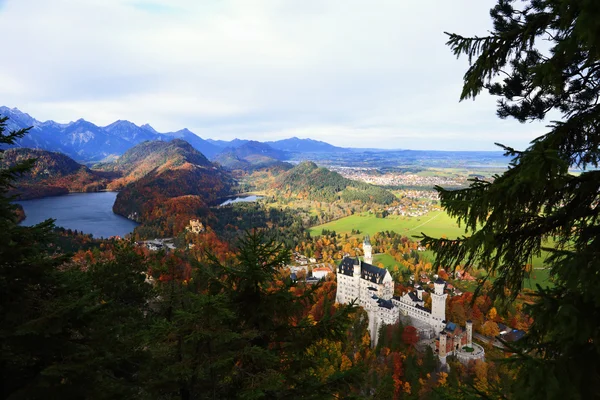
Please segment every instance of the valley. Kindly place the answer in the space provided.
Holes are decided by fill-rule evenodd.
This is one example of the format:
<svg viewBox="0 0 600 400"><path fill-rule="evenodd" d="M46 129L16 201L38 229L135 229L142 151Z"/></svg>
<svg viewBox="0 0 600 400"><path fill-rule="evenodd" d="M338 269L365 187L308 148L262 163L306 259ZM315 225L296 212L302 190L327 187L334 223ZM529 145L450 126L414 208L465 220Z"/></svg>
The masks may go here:
<svg viewBox="0 0 600 400"><path fill-rule="evenodd" d="M218 149L205 154L199 150L204 144L194 139L188 142L183 132L167 140L144 140L98 161L88 157L85 166L62 153L39 149L9 148L3 152L1 168L13 168L23 162L31 163L31 170L16 178L9 193L19 198L25 217L20 226L34 226L47 218L56 218L59 248L73 250L72 264L86 265L113 259L123 246L133 245L132 251L151 263L146 279L159 287L169 282L178 282L186 287L201 271L198 266L234 262L255 235L262 235L290 253L291 257L271 271L269 285L294 278L302 291L314 286L320 293L306 312L314 322L324 318L324 302L336 299L338 266L350 257L367 259L373 249L372 268L388 272L395 285L394 294L397 298L418 285L427 287L425 307L431 307L432 282L438 278L447 282L450 299L446 307L449 318L464 325L469 317L478 338L491 338L500 334L499 326L508 326L521 333L532 323L522 309L535 285L551 288L552 284L539 256L527 269L525 283L513 307L498 313L500 306L487 297L484 303L468 304L469 299L477 285L496 281L497 277L475 264L457 267L455 271L435 264L435 255L420 239L422 233L432 237L453 239L465 235L465 231L441 207L436 185L455 190L466 187L475 179L493 181L503 170L496 155L471 154L467 152L435 152L431 156L407 151L354 150L351 157L337 158L349 151L308 139L291 139L278 142L234 141L205 141ZM361 336L360 352L366 351L379 337L384 346L411 349L417 339L407 339L407 345L390 344L390 331L415 329L405 321L386 326L379 333L357 328ZM421 349L415 359L436 364L436 355ZM110 133L132 125L117 121L105 130ZM270 256L260 255L263 264L271 262ZM483 157L480 165L472 165L478 157ZM429 339L422 333L421 346ZM230 269L218 273L231 274Z"/></svg>

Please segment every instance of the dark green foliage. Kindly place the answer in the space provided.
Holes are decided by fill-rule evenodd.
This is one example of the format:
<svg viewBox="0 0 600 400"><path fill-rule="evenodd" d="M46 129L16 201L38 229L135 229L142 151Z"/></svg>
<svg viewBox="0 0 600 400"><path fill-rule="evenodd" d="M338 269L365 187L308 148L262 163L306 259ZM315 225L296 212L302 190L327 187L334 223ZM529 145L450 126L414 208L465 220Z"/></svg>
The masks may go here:
<svg viewBox="0 0 600 400"><path fill-rule="evenodd" d="M163 265L154 267L154 272L169 279L157 287L162 301L156 301L153 307L155 313L143 343L149 350L152 360L142 368L142 378L146 385L145 391L150 398L213 399L227 398L231 396L231 377L234 360L234 343L240 339L238 334L231 329L235 324L235 316L228 297L210 282L211 271L196 268L185 285L181 280L181 268L172 260Z"/></svg>
<svg viewBox="0 0 600 400"><path fill-rule="evenodd" d="M57 289L57 283L54 272L55 268L63 262L64 257L53 257L51 245L53 222L49 221L30 227L21 227L17 225L15 210L6 194L13 180L32 167L33 160L17 163L8 168L0 169L0 374L2 399L27 386L37 378L38 373L47 363L45 355L46 347L53 338L30 324L42 316L45 302ZM26 129L5 134L5 118L0 118L0 144L11 144L26 133Z"/></svg>
<svg viewBox="0 0 600 400"><path fill-rule="evenodd" d="M234 242L247 231L253 229L269 229L271 237L280 243L284 244L289 248L293 248L296 244L301 242L310 238L309 234L302 219L297 213L292 212L288 209L284 209L269 207L257 202L251 203L245 203L241 202L225 207L219 207L212 210L216 218L210 220L209 223L218 234L229 242Z"/></svg>
<svg viewBox="0 0 600 400"><path fill-rule="evenodd" d="M145 282L144 270L148 269L143 258L135 254L130 246L123 246L114 250L114 260L96 262L86 271L76 268L65 268L60 272L61 290L48 302L45 315L36 323L47 332L56 330L60 341L56 341L53 350L56 355L51 365L44 370L34 389L48 391L61 398L87 398L110 399L118 397L135 397L139 391L139 365L149 361L148 353L140 346L142 334L146 325L144 315L147 311L147 301L151 293L151 286Z"/></svg>
<svg viewBox="0 0 600 400"><path fill-rule="evenodd" d="M106 398L129 397L137 394L136 373L138 364L144 358L135 338L143 320L143 313L150 287L144 283L145 276L141 274L146 268L143 260L126 247L114 250L114 260L92 264L87 271L65 265L69 257L59 253L52 219L32 227L18 226L10 198L6 196L8 187L14 179L31 168L35 160L13 162L9 168L0 169L0 398L20 399L43 398ZM4 134L5 119L0 119L0 142L10 144L27 130Z"/></svg>
<svg viewBox="0 0 600 400"><path fill-rule="evenodd" d="M331 313L329 305L324 304L324 317L315 323L306 313L306 307L314 302L319 285L307 288L301 293L290 290L297 284L288 279L280 280L280 271L290 254L282 245L266 239L265 234L254 232L240 239L235 262L225 265L215 259L208 265L195 268L191 278L183 285L175 279L179 273L176 265L167 265L163 275L170 279L160 287L161 301L155 326L147 343L157 364L149 366L150 391L166 398L203 399L239 398L244 399L296 398L331 398L332 394L348 392L352 383L357 383L356 369L335 373L324 381L314 374L322 360L306 351L320 340L345 342L351 322L350 313L354 311L354 306L341 306ZM152 379L158 365L162 371L159 377Z"/></svg>
<svg viewBox="0 0 600 400"><path fill-rule="evenodd" d="M315 323L305 313L306 305L314 302L319 285L308 288L300 295L294 294L290 289L297 284L289 280L277 281L277 274L289 257L289 253L282 245L266 239L263 233L254 232L241 240L237 253L237 265L225 268L227 275L225 291L230 293L232 304L237 312L237 329L246 337L238 354L238 384L241 398L280 398L284 397L325 398L336 392L347 390L356 377L349 373L336 372L324 382L310 373L318 368L318 360L308 354L306 350L321 340L332 341L345 341L353 305L341 306L331 313L327 300L324 306L324 317Z"/></svg>
<svg viewBox="0 0 600 400"><path fill-rule="evenodd" d="M530 332L518 345L519 358L515 364L520 370L513 392L515 398L596 398L600 396L600 255L600 210L598 206L600 187L600 173L597 169L600 157L600 8L597 1L530 0L513 7L513 1L500 0L491 12L495 28L488 37L467 38L452 33L448 43L457 56L467 55L472 63L465 76L461 98L475 97L484 89L499 97L498 114L501 118L512 117L520 121L541 120L551 111L560 114L560 119L549 124L547 133L533 141L524 152L505 147L506 154L513 158L509 170L491 182L475 179L468 189L452 191L439 188L442 206L471 232L478 230L469 237L452 240L426 238L424 242L437 251L437 263L447 266L479 264L497 277L493 284L495 294L508 301L521 290L527 264L544 249L552 253L546 261L555 287L537 291L537 302L526 310L535 319ZM568 169L573 166L583 169L582 174L572 175ZM550 43L550 51L539 50L542 40ZM554 238L554 248L544 248L546 239Z"/></svg>

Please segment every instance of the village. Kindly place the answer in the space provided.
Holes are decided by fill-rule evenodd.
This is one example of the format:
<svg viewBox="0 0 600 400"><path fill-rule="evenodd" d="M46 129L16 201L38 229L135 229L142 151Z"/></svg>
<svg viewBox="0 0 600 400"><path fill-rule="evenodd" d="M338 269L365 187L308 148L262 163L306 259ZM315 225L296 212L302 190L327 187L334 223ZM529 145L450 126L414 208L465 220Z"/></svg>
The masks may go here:
<svg viewBox="0 0 600 400"><path fill-rule="evenodd" d="M412 173L387 173L381 174L377 168L349 167L330 166L329 168L334 171L347 178L380 186L392 186L415 187L432 188L437 185L447 187L461 187L465 186L467 182L466 177L449 177L432 174L430 175L420 175Z"/></svg>

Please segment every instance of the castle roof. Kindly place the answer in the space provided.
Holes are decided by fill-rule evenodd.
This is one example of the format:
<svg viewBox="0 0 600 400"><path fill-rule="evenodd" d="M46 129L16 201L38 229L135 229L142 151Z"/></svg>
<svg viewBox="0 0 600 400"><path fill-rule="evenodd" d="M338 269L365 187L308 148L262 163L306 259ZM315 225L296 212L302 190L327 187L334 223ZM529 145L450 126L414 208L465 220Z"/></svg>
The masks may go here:
<svg viewBox="0 0 600 400"><path fill-rule="evenodd" d="M383 268L380 268L365 262L359 263L361 262L357 259L348 257L344 257L338 266L338 272L348 276L353 276L354 267L360 263L361 264L361 278L369 281L374 283L381 284L386 274L387 270Z"/></svg>
<svg viewBox="0 0 600 400"><path fill-rule="evenodd" d="M390 309L394 308L394 306L391 300L378 299L379 308L380 307Z"/></svg>
<svg viewBox="0 0 600 400"><path fill-rule="evenodd" d="M370 236L368 235L366 235L363 242L363 245L371 245L370 240Z"/></svg>
<svg viewBox="0 0 600 400"><path fill-rule="evenodd" d="M360 262L356 259L348 257L344 257L338 266L338 273L340 273L349 276L353 277L354 266L358 264Z"/></svg>
<svg viewBox="0 0 600 400"><path fill-rule="evenodd" d="M367 263L363 262L361 266L361 278L378 284L382 283L387 271L386 269L377 267Z"/></svg>
<svg viewBox="0 0 600 400"><path fill-rule="evenodd" d="M438 277L435 281L434 283L437 284L446 284L446 282L440 278Z"/></svg>
<svg viewBox="0 0 600 400"><path fill-rule="evenodd" d="M423 302L423 300L419 299L418 295L415 292L411 291L407 293L408 294L412 301L417 302Z"/></svg>

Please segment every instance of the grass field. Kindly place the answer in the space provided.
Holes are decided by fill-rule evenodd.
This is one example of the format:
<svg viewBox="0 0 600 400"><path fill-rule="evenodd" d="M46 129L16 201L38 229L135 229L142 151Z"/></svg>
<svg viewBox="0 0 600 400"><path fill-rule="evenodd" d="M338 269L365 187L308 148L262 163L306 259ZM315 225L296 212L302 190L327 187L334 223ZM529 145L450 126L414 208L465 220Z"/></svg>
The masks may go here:
<svg viewBox="0 0 600 400"><path fill-rule="evenodd" d="M351 234L352 229L357 229L361 232L360 236L367 234L373 236L375 233L383 231L394 231L400 234L408 237L417 236L422 232L433 237L440 237L444 235L449 238L455 238L464 235L464 228L459 228L454 220L443 211L433 211L421 217L412 217L390 216L383 218L376 218L373 214L365 213L357 214L324 224L310 228L310 232L312 236L320 236L323 229L331 230L341 234ZM534 257L532 264L534 268L539 268L543 266L543 262L547 254L545 252L539 257ZM547 275L546 271L535 270L540 277L534 282L542 284L544 279L547 281ZM428 261L434 261L434 255L432 251L426 251L422 254ZM551 240L546 246L552 246ZM382 261L386 266L386 262Z"/></svg>
<svg viewBox="0 0 600 400"><path fill-rule="evenodd" d="M530 279L524 279L524 287L531 289L536 289L536 284L538 284L544 288L553 286L553 283L549 279L549 269L534 269L531 273Z"/></svg>
<svg viewBox="0 0 600 400"><path fill-rule="evenodd" d="M385 267L386 269L390 269L395 265L399 265L399 264L391 255L387 254L378 254L373 256L373 262L376 266L377 264L382 263Z"/></svg>
<svg viewBox="0 0 600 400"><path fill-rule="evenodd" d="M432 211L421 217L413 217L391 216L384 218L376 218L373 214L363 213L350 216L318 226L312 227L310 230L311 235L316 236L320 235L323 229L332 230L342 234L346 233L350 234L353 229L357 229L361 231L361 235L366 234L373 235L378 232L383 231L394 231L398 233L409 237L423 233L435 237L441 237L443 234L450 238L461 236L464 234L464 229L458 227L455 221L451 218L443 211Z"/></svg>

